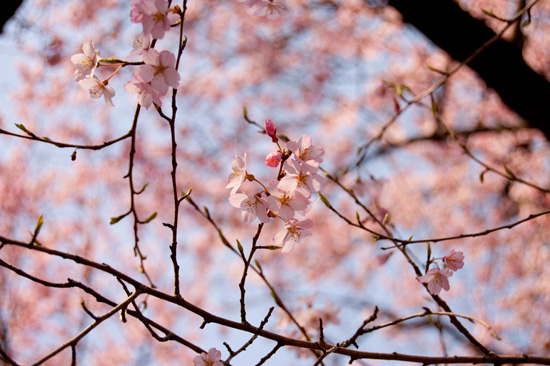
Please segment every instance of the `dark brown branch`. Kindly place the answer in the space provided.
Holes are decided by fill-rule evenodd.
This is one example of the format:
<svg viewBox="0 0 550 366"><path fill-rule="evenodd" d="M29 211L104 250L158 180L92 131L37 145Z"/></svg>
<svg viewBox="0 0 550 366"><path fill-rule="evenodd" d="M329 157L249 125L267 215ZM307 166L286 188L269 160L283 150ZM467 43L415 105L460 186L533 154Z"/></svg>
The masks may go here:
<svg viewBox="0 0 550 366"><path fill-rule="evenodd" d="M59 251L42 246L30 246L26 243L0 236L0 241L7 245L19 247L25 250L31 250L74 261L79 264L91 267L119 278L130 284L136 289L136 293L148 294L159 299L179 306L203 318L208 323L212 323L258 335L284 345L316 350L319 346L319 342L304 341L287 337L261 329L250 324L244 324L214 315L197 306L190 303L178 296L167 294L151 287L147 286L106 264L102 264L71 254ZM392 353L384 353L360 351L339 348L334 353L348 356L354 359L371 359L390 360L428 364L443 363L451 364L468 363L476 364L483 363L502 364L506 363L515 364L526 363L550 365L550 358L524 355L504 355L488 354L481 356L466 356L434 357ZM327 350L337 346L325 342L322 347ZM441 301L437 303L450 313L445 303L436 296L433 296Z"/></svg>
<svg viewBox="0 0 550 366"><path fill-rule="evenodd" d="M79 288L94 297L99 303L103 303L113 307L118 304L108 299L96 291L82 283L69 278L66 283L55 283L38 278L25 272L20 269L13 266L0 259L0 266L4 267L25 278L48 287L59 288ZM165 334L165 337L154 338L160 341L175 341L189 348L198 353L204 352L204 350L190 342L180 337L161 325L143 315L137 310L127 310L128 314L140 320L147 328L152 327ZM93 319L96 319L97 317L84 309Z"/></svg>
<svg viewBox="0 0 550 366"><path fill-rule="evenodd" d="M550 84L546 78L530 68L523 59L522 50L514 44L500 38L469 63L469 67L476 71L489 87L493 88L499 95L504 103L526 120L531 126L540 130L550 139L550 126L548 122L547 100L550 93ZM432 42L446 52L454 59L460 61L464 60L472 54L485 42L495 37L496 33L481 20L475 19L468 13L461 9L457 3L451 0L389 0L388 4L398 10L403 15L403 21L412 25L425 35ZM536 2L532 1L528 6Z"/></svg>

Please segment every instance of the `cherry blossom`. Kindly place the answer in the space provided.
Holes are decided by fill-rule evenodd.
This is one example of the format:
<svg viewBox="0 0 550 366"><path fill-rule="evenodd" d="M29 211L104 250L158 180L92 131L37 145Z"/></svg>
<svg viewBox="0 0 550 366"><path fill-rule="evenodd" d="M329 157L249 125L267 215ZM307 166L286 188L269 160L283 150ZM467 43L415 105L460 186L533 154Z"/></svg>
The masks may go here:
<svg viewBox="0 0 550 366"><path fill-rule="evenodd" d="M310 197L312 192L317 192L321 190L325 182L325 178L317 173L318 168L307 164L298 164L294 159L290 159L285 162L284 167L286 174L281 180L278 188L287 191L296 191L308 198Z"/></svg>
<svg viewBox="0 0 550 366"><path fill-rule="evenodd" d="M246 154L245 152L242 158L236 155L233 161L232 166L233 172L229 176L228 183L225 188L232 188L230 195L234 195L246 178L247 174L246 167Z"/></svg>
<svg viewBox="0 0 550 366"><path fill-rule="evenodd" d="M221 351L220 351L215 348L211 348L208 352L209 353L204 352L197 356L193 359L194 365L195 366L223 366L223 363L221 361Z"/></svg>
<svg viewBox="0 0 550 366"><path fill-rule="evenodd" d="M160 107L162 103L159 96L157 91L149 84L139 77L139 75L136 71L134 74L135 79L127 82L124 86L125 90L129 93L138 95L138 103L142 106L147 109L151 106L153 102Z"/></svg>
<svg viewBox="0 0 550 366"><path fill-rule="evenodd" d="M313 166L317 166L323 161L322 156L324 153L324 149L319 145L313 145L311 136L304 135L296 142L290 140L287 144L288 149L293 152L297 161L301 163L305 163Z"/></svg>
<svg viewBox="0 0 550 366"><path fill-rule="evenodd" d="M278 214L283 220L287 221L294 217L296 211L308 210L309 202L301 193L289 190L281 189L278 181L273 180L268 182L267 186L270 192L270 195L267 199L270 210Z"/></svg>
<svg viewBox="0 0 550 366"><path fill-rule="evenodd" d="M453 271L456 271L464 266L464 256L462 252L456 252L453 248L450 253L443 257L443 260L447 267L448 268Z"/></svg>
<svg viewBox="0 0 550 366"><path fill-rule="evenodd" d="M242 210L242 217L244 221L249 223L253 222L256 217L263 223L268 223L270 219L267 214L268 202L265 197L265 194L261 193L255 195L251 195L246 193L237 193L229 195L229 201L231 205Z"/></svg>
<svg viewBox="0 0 550 366"><path fill-rule="evenodd" d="M75 81L79 81L87 77L92 77L95 70L99 60L99 51L95 50L93 41L89 41L84 43L82 47L83 53L76 54L71 57L71 61L76 68L74 75Z"/></svg>
<svg viewBox="0 0 550 366"><path fill-rule="evenodd" d="M277 130L277 129L274 123L270 119L266 119L264 125L265 130L267 134L267 135L271 137L273 143L277 143L278 141L278 137L276 136Z"/></svg>
<svg viewBox="0 0 550 366"><path fill-rule="evenodd" d="M431 294L436 295L443 289L447 292L450 288L450 285L447 277L451 277L454 273L447 268L442 269L436 268L432 268L423 276L416 277L419 282L427 284L428 290Z"/></svg>
<svg viewBox="0 0 550 366"><path fill-rule="evenodd" d="M144 12L142 6L142 4L143 0L139 1L134 1L131 3L130 18L131 22L136 23L141 23L143 20L144 16Z"/></svg>
<svg viewBox="0 0 550 366"><path fill-rule="evenodd" d="M277 167L281 161L282 157L282 155L280 151L275 151L268 154L265 159L265 165L266 165L270 167Z"/></svg>
<svg viewBox="0 0 550 366"><path fill-rule="evenodd" d="M287 11L286 7L280 2L275 0L262 0L257 10L255 11L254 15L260 17L268 15L267 16L268 19L273 20L277 19Z"/></svg>
<svg viewBox="0 0 550 366"><path fill-rule="evenodd" d="M169 31L172 23L176 23L179 18L178 15L168 10L168 0L140 0L138 3L134 2L131 4L132 8L130 15L131 21L135 23L142 23L144 34L149 35L156 39L162 39L167 31Z"/></svg>
<svg viewBox="0 0 550 366"><path fill-rule="evenodd" d="M313 226L313 221L310 219L306 219L301 221L296 219L290 219L285 225L283 229L274 235L273 240L276 245L282 246L282 252L284 253L292 251L296 243L299 243L302 239L311 235L311 232L307 230Z"/></svg>
<svg viewBox="0 0 550 366"><path fill-rule="evenodd" d="M176 61L175 55L169 51L163 51L159 53L157 50L153 49L143 50L143 61L146 63L138 68L138 72L141 78L146 82L150 82L153 88L157 90L160 95L164 95L168 90L169 86L176 88L179 86L180 76L174 66Z"/></svg>
<svg viewBox="0 0 550 366"><path fill-rule="evenodd" d="M96 76L93 76L79 81L79 85L84 89L89 91L91 98L99 98L102 96L104 96L106 103L114 107L114 105L111 99L115 96L115 92L113 88L107 86L105 82L100 81Z"/></svg>
<svg viewBox="0 0 550 366"><path fill-rule="evenodd" d="M128 60L140 55L146 50L149 48L151 41L151 37L149 34L145 34L141 33L136 39L133 43L133 50L127 57Z"/></svg>

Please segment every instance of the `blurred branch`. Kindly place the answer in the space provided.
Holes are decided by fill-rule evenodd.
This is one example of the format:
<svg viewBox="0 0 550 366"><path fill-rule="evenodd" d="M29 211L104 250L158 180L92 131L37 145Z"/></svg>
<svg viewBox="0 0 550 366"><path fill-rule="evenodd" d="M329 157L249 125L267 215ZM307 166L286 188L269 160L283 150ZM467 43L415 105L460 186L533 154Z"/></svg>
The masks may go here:
<svg viewBox="0 0 550 366"><path fill-rule="evenodd" d="M360 166L364 161L371 145L381 140L386 131L397 119L401 114L446 83L448 79L466 65L478 65L480 57L490 48L494 50L496 44L509 44L501 39L503 34L526 14L540 0L534 0L512 18L508 20L506 25L496 34L491 30L487 37L480 37L486 40L484 43L475 40L475 47L465 47L459 46L461 53L452 57L462 61L450 71L444 73L434 84L410 100L402 98L407 103L395 113L381 128L379 132L366 143L359 147L359 157L356 163L338 173L338 177L345 175L351 169ZM546 95L550 95L550 83L544 78L528 68L530 72L509 82L508 77L511 72L503 66L511 67L506 56L507 51L485 66L492 72L499 70L494 76L496 85L515 85L511 88L514 95L510 98L515 102L521 99L517 112L522 115L518 110L527 109L526 113L531 114L530 110L534 108L533 104L537 104L538 110L537 115L531 118L526 118L532 126L539 129L550 139L550 128L547 124ZM450 39L458 39L456 44L461 45L465 37L462 31L458 33L457 29L464 30L464 24L454 25L449 28L446 15L448 11L456 11L455 7L460 8L450 0L424 0L412 2L408 0L395 0L388 3L409 16L404 16L405 21L411 18L421 24L429 24L429 30L433 28L434 36L439 37L447 32L439 30L441 26L445 30L449 29L451 35ZM472 17L467 12L468 19ZM526 95L530 96L524 101ZM503 102L508 103L504 97ZM522 57L520 63L524 63ZM442 36L446 40L447 36ZM503 63L504 58L507 62ZM536 74L534 78L532 74Z"/></svg>
<svg viewBox="0 0 550 366"><path fill-rule="evenodd" d="M411 137L411 138L399 141L390 141L384 140L373 154L373 156L381 156L390 153L395 149L407 148L411 145L424 142L443 142L452 136L448 132L436 131L431 134L423 136ZM455 131L455 135L462 138L468 138L479 134L488 133L517 132L516 131L528 129L528 127L518 126L503 126L491 127L479 126L474 128L466 130Z"/></svg>
<svg viewBox="0 0 550 366"><path fill-rule="evenodd" d="M133 294L103 315L96 318L94 322L70 340L47 355L32 365L33 366L37 366L42 364L69 346L74 348L79 341L91 331L103 322L119 311L125 309L128 305L130 303L141 294L139 290L136 290Z"/></svg>

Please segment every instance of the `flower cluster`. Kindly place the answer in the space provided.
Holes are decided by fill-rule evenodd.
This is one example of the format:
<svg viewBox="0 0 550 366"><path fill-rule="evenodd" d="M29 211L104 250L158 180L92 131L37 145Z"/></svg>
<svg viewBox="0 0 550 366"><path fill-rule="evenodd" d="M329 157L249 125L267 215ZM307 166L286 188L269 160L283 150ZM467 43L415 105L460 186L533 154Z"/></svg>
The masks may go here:
<svg viewBox="0 0 550 366"><path fill-rule="evenodd" d="M99 51L95 49L93 41L89 41L84 43L82 47L83 53L76 54L71 57L71 61L75 66L76 70L74 75L75 79L83 89L88 90L92 98L99 98L104 95L106 103L112 105L112 97L114 97L115 93L114 89L107 86L108 80L100 81L94 74L94 73L99 62Z"/></svg>
<svg viewBox="0 0 550 366"><path fill-rule="evenodd" d="M194 366L223 366L223 363L221 361L221 352L215 348L210 348L209 353L204 352L197 356L193 359Z"/></svg>
<svg viewBox="0 0 550 366"><path fill-rule="evenodd" d="M140 0L131 3L130 20L135 23L141 23L143 27L143 32L133 44L134 50L127 56L128 60L141 55L143 63L133 73L134 79L125 83L124 88L128 93L137 95L138 103L147 109L154 103L158 106L162 106L161 97L168 93L170 88L175 88L179 86L180 76L176 68L176 56L168 51L158 51L150 47L152 38L157 39L162 39L171 26L179 20L179 8L168 8L168 0ZM91 98L97 98L104 96L106 103L113 105L111 98L115 95L114 89L107 86L109 79L115 75L124 65L128 67L129 63L121 61L116 63L108 62L112 59L102 60L99 56L99 51L95 50L93 42L89 41L83 44L83 53L74 55L70 58L76 69L75 79L83 89L89 90ZM93 74L98 66L119 66L106 80L100 80ZM106 63L101 65L100 61Z"/></svg>
<svg viewBox="0 0 550 366"><path fill-rule="evenodd" d="M285 6L280 1L276 0L239 0L239 2L244 3L249 7L254 7L252 6L258 5L253 15L260 17L267 16L268 19L273 20L278 18L284 14L287 10Z"/></svg>
<svg viewBox="0 0 550 366"><path fill-rule="evenodd" d="M243 221L250 223L257 219L263 223L268 223L273 218L278 218L284 221L284 228L272 237L275 244L282 247L282 252L287 252L292 250L295 244L312 233L307 230L313 226L313 221L304 217L311 208L310 198L313 192L319 192L324 184L325 178L318 173L324 151L321 146L313 144L310 136L304 135L297 141L288 141L284 149L276 134L276 127L271 120L265 120L265 130L267 134L277 146L277 150L268 154L265 160L265 164L270 167L279 168L277 179L272 179L264 185L251 174L247 173L246 160L246 153L241 157L236 155L232 165L233 171L230 175L226 187L231 189L229 200L231 205L241 210ZM246 180L259 183L264 189L254 194L236 192Z"/></svg>
<svg viewBox="0 0 550 366"><path fill-rule="evenodd" d="M443 260L443 268L440 268L436 262L436 267L431 269L423 276L418 276L417 279L419 282L427 284L428 290L431 294L436 295L443 289L447 292L450 288L448 277L452 276L454 271L456 271L464 266L464 256L462 252L457 252L453 249L449 254L441 258L435 258Z"/></svg>

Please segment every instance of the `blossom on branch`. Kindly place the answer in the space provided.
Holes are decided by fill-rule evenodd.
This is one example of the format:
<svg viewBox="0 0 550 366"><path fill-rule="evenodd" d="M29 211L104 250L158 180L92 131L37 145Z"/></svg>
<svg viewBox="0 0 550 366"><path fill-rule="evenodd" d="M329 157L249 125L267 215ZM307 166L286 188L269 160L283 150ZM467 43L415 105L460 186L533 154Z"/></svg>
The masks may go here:
<svg viewBox="0 0 550 366"><path fill-rule="evenodd" d="M174 54L166 50L159 53L156 49L152 49L144 50L142 55L145 65L140 66L137 70L140 77L146 82L150 82L153 88L158 91L159 95L165 95L170 87L176 88L179 86L180 76L175 68L176 58Z"/></svg>
<svg viewBox="0 0 550 366"><path fill-rule="evenodd" d="M285 162L284 167L286 174L284 178L282 178L279 184L279 189L287 191L295 191L301 193L304 197L309 198L312 192L317 192L321 190L325 182L325 178L317 173L318 168L314 166L306 164L299 164L296 160L290 159Z"/></svg>
<svg viewBox="0 0 550 366"><path fill-rule="evenodd" d="M133 43L133 51L126 57L128 60L132 59L132 58L142 54L145 50L149 49L151 42L151 36L147 34L147 35L142 33L137 37Z"/></svg>
<svg viewBox="0 0 550 366"><path fill-rule="evenodd" d="M273 240L275 244L282 247L282 251L283 253L292 251L296 243L299 243L302 239L311 235L311 232L307 230L313 226L313 221L310 219L306 219L301 221L296 219L290 219L285 225L283 229L273 236Z"/></svg>
<svg viewBox="0 0 550 366"><path fill-rule="evenodd" d="M194 366L223 366L223 363L221 361L221 351L220 351L215 348L211 348L208 352L209 353L204 352L197 356L193 359Z"/></svg>
<svg viewBox="0 0 550 366"><path fill-rule="evenodd" d="M450 285L447 277L451 277L454 273L447 268L442 269L436 268L432 268L423 276L416 277L419 282L427 284L428 290L431 294L436 295L443 289L447 292L450 288Z"/></svg>
<svg viewBox="0 0 550 366"><path fill-rule="evenodd" d="M115 92L113 88L107 86L107 81L102 82L95 76L79 80L79 85L84 89L89 91L91 98L99 98L102 96L104 96L106 103L114 107L114 105L111 99L115 96Z"/></svg>
<svg viewBox="0 0 550 366"><path fill-rule="evenodd" d="M322 156L324 153L324 149L319 145L313 145L311 137L307 135L303 135L297 142L291 141L287 141L287 146L290 151L294 153L296 161L307 164L317 167L323 161Z"/></svg>
<svg viewBox="0 0 550 366"><path fill-rule="evenodd" d="M308 199L298 192L282 189L278 181L273 180L267 183L270 195L267 199L269 203L269 209L280 216L283 220L287 221L293 218L296 213L294 212L307 210L310 205Z"/></svg>
<svg viewBox="0 0 550 366"><path fill-rule="evenodd" d="M259 193L252 196L252 195L244 193L236 193L230 195L229 200L231 205L242 210L242 217L244 221L248 223L252 223L257 216L260 222L267 223L271 220L267 214L268 207L268 203L263 193Z"/></svg>
<svg viewBox="0 0 550 366"><path fill-rule="evenodd" d="M282 157L282 155L280 151L275 151L268 154L265 159L265 165L266 165L270 167L277 167L281 161Z"/></svg>
<svg viewBox="0 0 550 366"><path fill-rule="evenodd" d="M141 0L138 2L132 2L130 16L131 21L135 23L142 23L144 35L150 35L156 39L162 39L166 32L170 30L171 25L175 23L179 20L179 16L168 9L168 0Z"/></svg>
<svg viewBox="0 0 550 366"><path fill-rule="evenodd" d="M236 155L233 161L232 166L233 172L229 176L228 183L225 188L232 188L232 189L230 194L234 195L246 178L247 174L246 167L246 154L245 152L242 158Z"/></svg>
<svg viewBox="0 0 550 366"><path fill-rule="evenodd" d="M137 94L138 98L138 103L142 106L147 109L151 106L153 102L160 107L162 104L160 97L158 93L151 85L140 78L139 74L136 71L134 74L135 79L125 83L124 87L127 92L131 94Z"/></svg>
<svg viewBox="0 0 550 366"><path fill-rule="evenodd" d="M71 57L71 61L76 68L74 75L75 81L79 81L87 77L92 77L98 63L99 59L99 51L95 50L94 46L93 41L89 41L84 43L82 47L83 53L76 54Z"/></svg>
<svg viewBox="0 0 550 366"><path fill-rule="evenodd" d="M271 137L273 143L277 143L278 142L278 138L276 135L277 129L274 123L270 119L266 119L264 125L265 130L267 135Z"/></svg>
<svg viewBox="0 0 550 366"><path fill-rule="evenodd" d="M450 270L455 271L462 268L464 265L464 256L462 252L456 252L453 248L450 253L444 257L443 256L443 261Z"/></svg>

